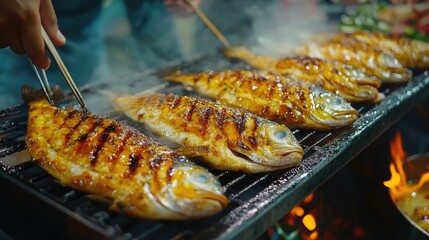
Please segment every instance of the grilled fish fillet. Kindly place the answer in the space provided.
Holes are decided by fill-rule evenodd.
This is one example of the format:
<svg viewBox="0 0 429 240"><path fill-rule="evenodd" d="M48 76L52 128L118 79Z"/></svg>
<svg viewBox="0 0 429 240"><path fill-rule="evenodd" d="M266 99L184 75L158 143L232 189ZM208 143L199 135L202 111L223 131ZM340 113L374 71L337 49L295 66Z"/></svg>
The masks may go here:
<svg viewBox="0 0 429 240"><path fill-rule="evenodd" d="M133 120L143 122L153 131L183 146L184 151L191 155L199 156L203 162L215 169L238 171L253 173L273 171L299 165L303 156L303 150L289 129L283 125L267 120L240 109L234 109L206 99L182 96L160 94L154 93L141 95L121 97L116 100L117 107Z"/></svg>
<svg viewBox="0 0 429 240"><path fill-rule="evenodd" d="M272 120L282 123L291 128L303 128L321 130L330 130L346 126L351 124L357 119L358 115L357 111L347 102L342 98L323 89L309 82L299 81L270 72L260 71L227 70L225 71L184 75L179 74L166 76L166 80L181 82L194 88L198 93L218 100L222 103L235 107L245 109L253 113Z"/></svg>
<svg viewBox="0 0 429 240"><path fill-rule="evenodd" d="M319 43L315 43L304 46L297 49L298 53L327 60L332 60L341 62L345 64L354 66L355 68L359 69L369 76L374 76L384 82L393 83L400 83L409 81L411 79L412 75L411 71L401 65L397 58L388 52L383 51L366 43L353 38L333 38L333 39Z"/></svg>
<svg viewBox="0 0 429 240"><path fill-rule="evenodd" d="M45 99L32 99L33 91L28 87L23 87L23 95L29 106L28 127L26 137L27 149L34 161L58 180L62 184L108 199L112 202L110 209L131 216L153 219L176 220L194 219L209 216L219 212L228 204L222 188L216 177L211 174L205 169L190 162L176 151L170 149L148 138L139 131L109 119L73 110L65 110L49 105Z"/></svg>
<svg viewBox="0 0 429 240"><path fill-rule="evenodd" d="M352 66L343 64L339 62L323 60L316 58L305 56L290 57L278 59L253 53L247 48L243 47L233 47L225 50L224 53L229 57L238 58L259 69L272 71L286 76L290 76L297 79L311 82L331 92L339 95L349 101L373 101L381 98L378 88L380 87L380 83L377 79L369 77Z"/></svg>
<svg viewBox="0 0 429 240"><path fill-rule="evenodd" d="M404 37L396 37L386 34L381 33L361 32L355 32L357 33L346 34L342 34L337 37L351 37L387 52L389 52L394 55L403 66L410 68L429 68L429 43Z"/></svg>

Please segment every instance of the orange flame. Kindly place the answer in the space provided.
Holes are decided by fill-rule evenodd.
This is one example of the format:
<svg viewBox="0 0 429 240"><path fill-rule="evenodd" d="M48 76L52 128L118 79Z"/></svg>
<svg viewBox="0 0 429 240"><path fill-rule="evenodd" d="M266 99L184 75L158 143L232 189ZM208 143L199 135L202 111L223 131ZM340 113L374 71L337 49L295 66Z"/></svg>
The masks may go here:
<svg viewBox="0 0 429 240"><path fill-rule="evenodd" d="M424 174L419 180L417 184L413 185L409 185L407 177L405 172L403 168L403 163L407 156L407 155L403 148L402 139L399 131L395 136L390 145L390 150L392 158L392 162L390 165L391 179L384 182L384 185L390 189L390 193L393 199L396 200L407 194L417 191L425 182L429 181L429 172Z"/></svg>
<svg viewBox="0 0 429 240"><path fill-rule="evenodd" d="M292 209L287 215L284 219L287 225L292 226L302 226L299 231L299 233L302 239L310 240L317 239L318 237L316 218L316 211L313 210L310 204L311 204L314 198L314 193L311 193L297 206ZM311 213L307 210L312 209Z"/></svg>

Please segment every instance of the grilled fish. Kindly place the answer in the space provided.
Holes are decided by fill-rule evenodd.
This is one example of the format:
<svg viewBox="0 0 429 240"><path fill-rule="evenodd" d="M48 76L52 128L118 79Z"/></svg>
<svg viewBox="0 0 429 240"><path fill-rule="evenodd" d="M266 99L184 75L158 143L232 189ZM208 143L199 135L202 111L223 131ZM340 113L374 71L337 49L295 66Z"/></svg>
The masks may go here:
<svg viewBox="0 0 429 240"><path fill-rule="evenodd" d="M384 82L393 83L400 83L409 81L411 79L412 75L411 71L401 65L396 57L388 52L383 52L381 49L373 47L366 43L352 38L333 38L333 39L319 43L308 44L308 45L298 48L298 53L327 60L332 60L341 62L359 69L369 76L374 76Z"/></svg>
<svg viewBox="0 0 429 240"><path fill-rule="evenodd" d="M357 119L358 113L351 105L342 98L335 94L328 92L317 86L308 82L296 80L270 72L262 71L226 70L226 71L184 75L179 74L166 76L166 80L181 82L194 88L198 93L218 100L222 103L235 107L245 109L253 113L272 120L282 123L291 128L302 128L322 130L329 130L349 125Z"/></svg>
<svg viewBox="0 0 429 240"><path fill-rule="evenodd" d="M377 79L368 77L360 71L350 65L346 65L338 62L328 61L306 56L300 56L277 59L267 56L258 55L253 53L248 49L244 47L233 47L225 50L224 53L229 57L238 58L257 68L265 70L273 71L286 76L290 76L297 79L311 82L331 92L339 95L345 99L351 101L363 101L376 100L381 98L378 88L380 87L380 83Z"/></svg>
<svg viewBox="0 0 429 240"><path fill-rule="evenodd" d="M109 199L111 209L130 216L152 219L179 220L200 218L212 215L219 212L228 204L222 188L216 177L211 174L205 169L190 162L176 151L170 149L148 138L139 131L109 119L74 110L65 110L52 106L44 99L39 98L29 86L23 86L22 93L29 106L29 113L26 140L27 149L35 162L52 175L62 184L93 194L98 197Z"/></svg>
<svg viewBox="0 0 429 240"><path fill-rule="evenodd" d="M285 126L262 118L243 110L231 108L205 99L167 94L169 95L156 93L122 97L116 99L117 107L133 120L145 123L150 129L174 142L183 146L184 155L200 156L203 162L216 169L224 170L241 171L249 173L254 173L272 171L299 165L303 156L303 150L300 146L290 130Z"/></svg>
<svg viewBox="0 0 429 240"><path fill-rule="evenodd" d="M403 66L410 68L429 68L429 43L404 37L396 37L386 34L381 33L361 32L355 32L357 33L346 34L342 34L337 37L351 37L357 39L370 45L381 49L384 51L392 53L398 60Z"/></svg>

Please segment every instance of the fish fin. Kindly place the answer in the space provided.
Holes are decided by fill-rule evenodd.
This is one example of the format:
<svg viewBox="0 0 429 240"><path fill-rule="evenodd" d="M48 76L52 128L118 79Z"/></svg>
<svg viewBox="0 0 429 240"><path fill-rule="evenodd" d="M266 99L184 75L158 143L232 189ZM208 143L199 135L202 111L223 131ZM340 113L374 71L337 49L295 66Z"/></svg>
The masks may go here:
<svg viewBox="0 0 429 240"><path fill-rule="evenodd" d="M108 99L112 106L116 111L121 111L122 108L120 107L118 101L116 101L122 97L125 97L131 95L128 93L115 92L108 90L100 90L99 92Z"/></svg>
<svg viewBox="0 0 429 240"><path fill-rule="evenodd" d="M330 41L335 37L338 36L332 33L318 33L314 35L313 35L308 38L307 42L317 43L321 43L325 42ZM346 35L342 36L345 37L345 36Z"/></svg>
<svg viewBox="0 0 429 240"><path fill-rule="evenodd" d="M102 203L109 205L112 205L114 201L113 199L106 197L94 194L88 194L87 196L90 200Z"/></svg>
<svg viewBox="0 0 429 240"><path fill-rule="evenodd" d="M162 84L146 89L138 93L134 94L135 97L138 97L147 95L155 93L162 89L167 88L165 87L169 84L165 83L162 83Z"/></svg>
<svg viewBox="0 0 429 240"><path fill-rule="evenodd" d="M177 149L175 150L177 151L182 155L183 155L189 158L197 157L201 157L206 156L209 152L209 147L207 146L184 146Z"/></svg>
<svg viewBox="0 0 429 240"><path fill-rule="evenodd" d="M177 69L164 69L166 70L161 70L156 73L156 77L157 76L160 78L167 79L167 81L169 76L174 76L183 74L181 70Z"/></svg>
<svg viewBox="0 0 429 240"><path fill-rule="evenodd" d="M25 85L21 87L21 95L24 102L28 103L45 98L45 95L42 89L36 89L26 84ZM52 101L56 104L58 103L63 99L64 95L62 91L58 85L56 85L53 89L51 93L50 93Z"/></svg>
<svg viewBox="0 0 429 240"><path fill-rule="evenodd" d="M232 46L228 48L224 48L219 50L226 56L230 58L232 58L241 59L250 54L252 54L252 51L251 53L250 49L243 45L235 45L237 46Z"/></svg>

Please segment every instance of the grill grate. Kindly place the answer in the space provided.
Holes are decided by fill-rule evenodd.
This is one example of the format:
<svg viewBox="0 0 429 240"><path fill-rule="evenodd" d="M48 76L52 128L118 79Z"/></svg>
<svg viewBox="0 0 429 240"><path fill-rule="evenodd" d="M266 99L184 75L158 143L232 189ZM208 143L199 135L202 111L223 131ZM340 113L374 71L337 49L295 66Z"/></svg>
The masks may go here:
<svg viewBox="0 0 429 240"><path fill-rule="evenodd" d="M305 150L305 155L301 166L295 168L269 173L251 175L225 171L212 171L219 179L231 203L221 214L198 221L180 222L153 221L129 218L109 211L106 205L89 199L86 194L61 185L34 163L27 162L14 167L3 166L0 172L0 181L7 181L10 185L25 192L40 193L37 197L40 201L48 202L59 211L62 216L75 219L79 224L98 236L106 238L135 239L190 239L207 239L220 238L225 239L246 238L255 238L331 176L402 116L409 109L429 92L429 80L428 73L419 73L411 82L401 86L387 86L382 91L387 97L378 105L368 104L354 105L361 115L353 127L330 132L318 132L306 130L295 130L294 134ZM0 111L0 158L25 149L24 137L28 107L20 105ZM195 61L175 63L168 67L160 70L151 70L144 73L144 77L150 81L157 79L157 75L170 71L179 69L184 72L193 72L215 70L230 68L250 68L242 63L231 62L217 54L210 56L205 56ZM107 85L100 84L83 90L84 94L90 94L94 89L107 88ZM130 88L143 89L144 81L130 81ZM122 121L128 120L119 113L111 113L110 117ZM66 227L65 231L76 233ZM138 75L135 79L141 79L143 75ZM132 126L137 123L127 122Z"/></svg>

